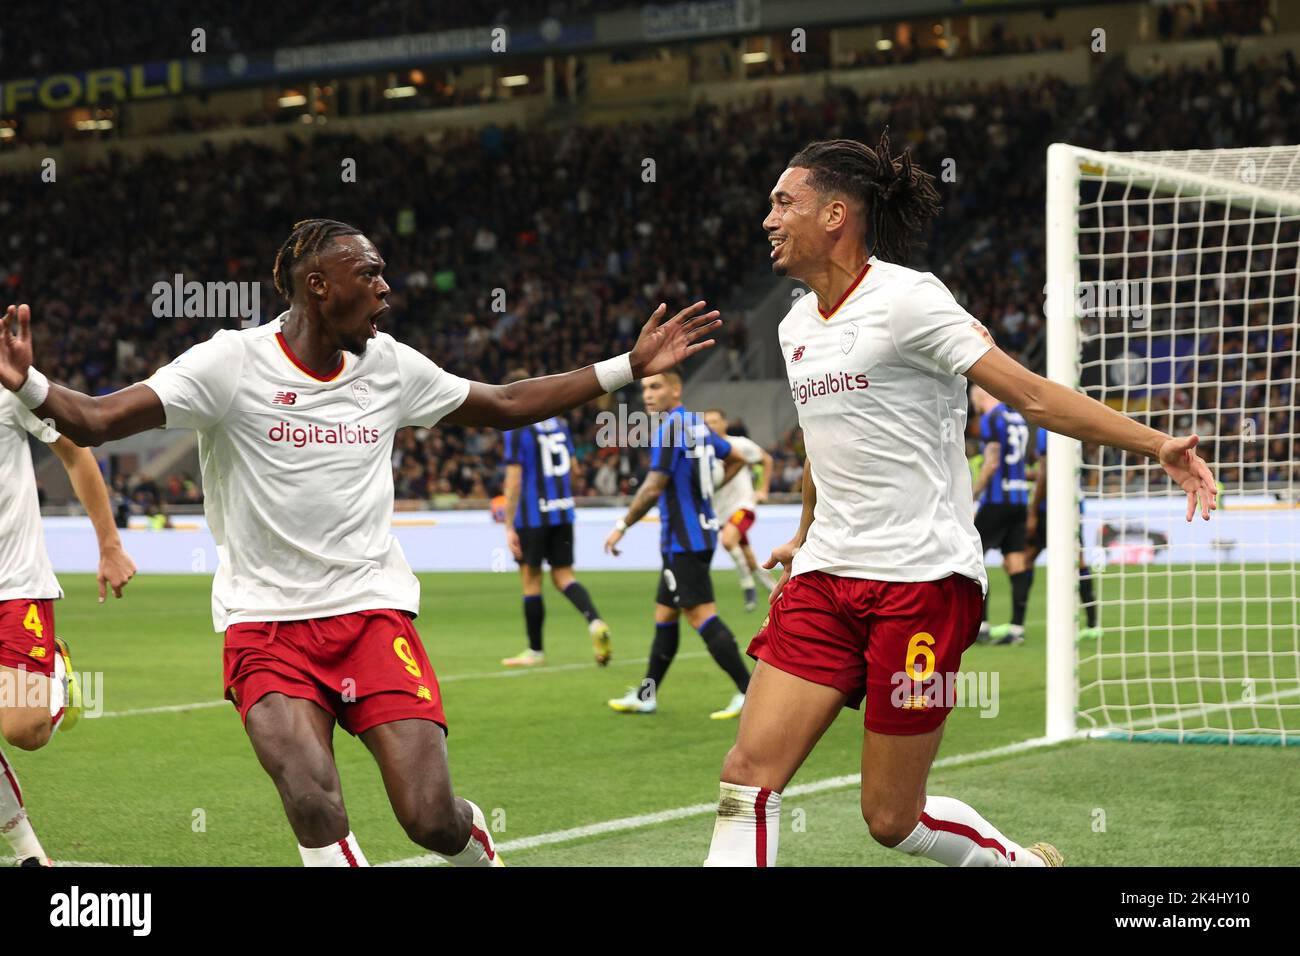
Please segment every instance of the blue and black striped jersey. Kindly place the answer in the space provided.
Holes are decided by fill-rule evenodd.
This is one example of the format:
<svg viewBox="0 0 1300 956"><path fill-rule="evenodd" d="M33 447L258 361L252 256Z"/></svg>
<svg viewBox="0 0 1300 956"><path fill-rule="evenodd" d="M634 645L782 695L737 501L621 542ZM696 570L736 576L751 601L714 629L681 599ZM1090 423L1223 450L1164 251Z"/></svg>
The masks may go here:
<svg viewBox="0 0 1300 956"><path fill-rule="evenodd" d="M715 546L718 524L712 505L714 460L724 458L730 453L731 445L709 429L702 416L679 405L669 413L656 433L651 452L651 470L665 472L670 480L659 500L662 552L712 551Z"/></svg>
<svg viewBox="0 0 1300 956"><path fill-rule="evenodd" d="M574 448L568 427L561 419L551 418L541 422L505 433L505 463L523 466L519 505L515 520L516 529L534 528L572 523L574 519L574 507L570 477Z"/></svg>
<svg viewBox="0 0 1300 956"><path fill-rule="evenodd" d="M981 501L986 504L1027 504L1031 487L1025 476L1026 457L1029 451L1029 428L1021 414L1000 403L980 418L980 434L982 450L990 443L999 443L1001 452L999 468L983 491Z"/></svg>

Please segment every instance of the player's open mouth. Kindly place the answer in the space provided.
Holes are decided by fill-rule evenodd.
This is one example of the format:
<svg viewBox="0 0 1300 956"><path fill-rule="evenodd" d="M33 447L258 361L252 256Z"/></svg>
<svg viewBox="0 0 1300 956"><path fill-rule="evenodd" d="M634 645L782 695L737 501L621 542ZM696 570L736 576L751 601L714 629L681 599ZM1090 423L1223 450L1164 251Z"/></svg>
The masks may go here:
<svg viewBox="0 0 1300 956"><path fill-rule="evenodd" d="M371 339L377 335L378 321L384 318L389 314L389 307L385 306L372 315L369 320L371 328Z"/></svg>
<svg viewBox="0 0 1300 956"><path fill-rule="evenodd" d="M772 245L771 255L770 258L775 259L788 238L783 236L779 237L771 236L773 237L769 237L769 241Z"/></svg>

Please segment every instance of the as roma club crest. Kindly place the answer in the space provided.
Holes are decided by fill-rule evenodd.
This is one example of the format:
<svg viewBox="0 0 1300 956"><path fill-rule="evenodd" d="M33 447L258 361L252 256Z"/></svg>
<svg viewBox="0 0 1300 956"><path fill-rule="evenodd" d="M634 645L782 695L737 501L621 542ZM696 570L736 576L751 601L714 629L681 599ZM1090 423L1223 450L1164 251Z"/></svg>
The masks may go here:
<svg viewBox="0 0 1300 956"><path fill-rule="evenodd" d="M351 386L354 397L361 409L366 411L371 403L371 392L370 387L366 381L362 380L358 380L353 382Z"/></svg>
<svg viewBox="0 0 1300 956"><path fill-rule="evenodd" d="M854 346L858 333L858 329L855 325L851 325L844 328L841 333L841 339L840 343L843 353L848 354Z"/></svg>

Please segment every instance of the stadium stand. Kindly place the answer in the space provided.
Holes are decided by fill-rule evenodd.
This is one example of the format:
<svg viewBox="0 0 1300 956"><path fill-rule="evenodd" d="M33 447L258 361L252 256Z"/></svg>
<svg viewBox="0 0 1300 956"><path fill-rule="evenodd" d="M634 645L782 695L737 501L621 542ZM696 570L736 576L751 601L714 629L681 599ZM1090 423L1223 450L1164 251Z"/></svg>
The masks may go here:
<svg viewBox="0 0 1300 956"><path fill-rule="evenodd" d="M944 158L958 157L955 181L940 182L945 207L919 256L992 331L1003 347L1031 367L1042 368L1044 149L1054 139L1104 149L1150 148L1261 145L1300 138L1299 75L1292 55L1239 67L1225 61L1147 76L1115 69L1089 94L1052 78L864 95L830 87L821 101L760 98L746 104L700 104L684 118L615 124L487 128L373 141L322 133L279 150L245 141L219 150L206 145L188 157L112 158L61 187L57 218L0 176L0 214L10 227L0 275L9 297L30 299L43 325L43 359L53 376L96 394L134 382L215 330L215 322L154 317L147 301L154 283L178 273L203 279L260 281L263 319L280 311L268 275L275 248L294 219L321 213L354 222L374 237L390 264L394 333L461 375L496 382L517 367L539 374L587 363L630 345L640 323L658 301L686 302L703 296L724 309L743 283L765 273L766 257L759 230L767 190L792 152L813 138L873 138L884 125L936 174ZM445 503L497 494L501 473L499 435L446 427L400 435L392 455L398 497ZM1293 345L1294 332L1267 315L1249 317L1252 328L1200 346L1220 350L1222 362L1247 362L1241 407L1271 414L1291 401L1279 369L1263 369L1249 356L1251 338L1269 334ZM635 451L596 448L592 408L571 415L582 468L574 483L577 496L630 492L643 466ZM802 465L797 434L777 444L774 491L797 490ZM136 506L195 501L193 480L179 474L161 487L145 488ZM374 174L339 188L336 169L344 156L357 156ZM1168 428L1186 428L1190 391L1168 408L1152 408ZM732 376L743 375L743 341L771 330L741 329L730 339ZM643 156L658 158L656 189L630 189ZM1253 480L1249 460L1224 469L1225 483ZM1202 422L1206 435L1233 428L1236 422ZM505 311L492 311L497 290L504 290ZM94 60L94 51L77 51L78 63ZM1127 114L1128 125L1100 119ZM326 5L343 18L347 4Z"/></svg>

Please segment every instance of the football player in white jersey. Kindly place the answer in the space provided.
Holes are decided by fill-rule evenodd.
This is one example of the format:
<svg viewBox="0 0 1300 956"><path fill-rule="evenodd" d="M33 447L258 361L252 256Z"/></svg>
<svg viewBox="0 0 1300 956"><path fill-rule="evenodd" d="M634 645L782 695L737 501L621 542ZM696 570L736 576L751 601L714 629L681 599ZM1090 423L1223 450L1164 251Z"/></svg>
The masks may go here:
<svg viewBox="0 0 1300 956"><path fill-rule="evenodd" d="M760 566L748 539L748 531L757 519L756 505L766 501L769 492L773 465L773 458L754 441L744 436L734 436L727 433L729 423L723 410L714 407L704 412L704 420L711 430L729 443L743 455L747 467L740 468L730 480L724 481L725 467L722 462L714 462L714 508L720 525L719 542L728 553L736 568L744 597L746 612L753 611L757 605L756 576L770 593L774 583L770 572ZM752 466L761 466L760 486L755 490Z"/></svg>
<svg viewBox="0 0 1300 956"><path fill-rule="evenodd" d="M1022 848L961 800L926 794L926 780L951 706L962 653L976 638L987 583L973 517L971 478L963 450L969 379L1042 428L1154 458L1186 493L1189 522L1198 506L1207 521L1216 496L1213 474L1196 453L1197 437L1173 438L1025 369L996 348L987 332L934 276L899 265L939 207L932 177L915 166L907 152L895 158L884 135L875 149L850 139L812 143L793 157L773 188L766 220L773 269L811 287L782 320L779 336L807 450L802 521L796 537L773 552L767 565L784 564L768 619L748 649L757 661L735 743L722 766L719 812L706 865L775 865L782 791L841 708L866 701L860 808L872 838L884 846L951 865L1024 866L1061 865L1061 855L1046 842Z"/></svg>
<svg viewBox="0 0 1300 956"><path fill-rule="evenodd" d="M225 632L225 694L239 710L254 750L278 789L305 865L361 866L366 862L348 822L331 745L335 723L361 738L377 760L395 814L412 841L463 866L501 866L480 807L454 795L446 759L446 725L436 678L412 621L419 610L419 585L391 531L394 485L389 461L397 428L440 422L509 429L540 421L671 366L714 343L704 337L721 323L699 301L664 323L665 305L655 310L630 353L575 371L494 387L453 376L378 328L388 315L384 260L358 228L318 218L297 223L277 255L273 278L291 307L271 323L241 331L220 331L138 385L96 399L48 381L32 364L30 308L10 306L0 327L0 383L79 444L96 444L161 426L198 430L207 515L221 559L213 583L213 628Z"/></svg>
<svg viewBox="0 0 1300 956"><path fill-rule="evenodd" d="M100 557L98 571L99 597L101 604L110 588L117 598L137 569L123 548L114 520L104 480L93 454L64 437L48 422L37 418L8 391L0 390L0 485L6 497L0 512L0 737L20 750L33 751L47 745L56 729L69 730L78 715L78 693L67 644L55 634L54 602L64 596L47 555L28 434L49 445L66 469L73 490L87 512L97 536ZM0 748L0 830L21 866L42 866L50 864L28 818L15 769Z"/></svg>

